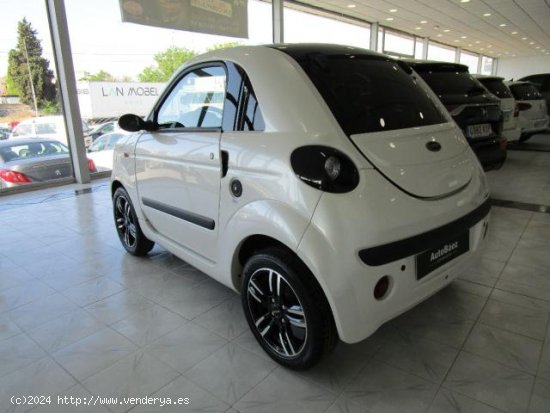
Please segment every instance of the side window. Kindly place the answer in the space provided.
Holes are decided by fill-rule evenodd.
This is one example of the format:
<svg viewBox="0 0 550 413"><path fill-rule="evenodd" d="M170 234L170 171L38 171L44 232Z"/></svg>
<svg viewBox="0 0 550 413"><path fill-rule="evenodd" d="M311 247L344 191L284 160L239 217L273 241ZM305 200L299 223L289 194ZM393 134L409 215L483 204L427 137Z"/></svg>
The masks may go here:
<svg viewBox="0 0 550 413"><path fill-rule="evenodd" d="M197 68L186 74L178 81L157 112L156 121L163 128L214 128L222 126L222 119L226 85L226 77L225 70L219 66Z"/></svg>
<svg viewBox="0 0 550 413"><path fill-rule="evenodd" d="M247 78L244 83L243 92L242 121L240 130L247 131L261 131L265 130L265 125L262 113L259 106L256 96Z"/></svg>

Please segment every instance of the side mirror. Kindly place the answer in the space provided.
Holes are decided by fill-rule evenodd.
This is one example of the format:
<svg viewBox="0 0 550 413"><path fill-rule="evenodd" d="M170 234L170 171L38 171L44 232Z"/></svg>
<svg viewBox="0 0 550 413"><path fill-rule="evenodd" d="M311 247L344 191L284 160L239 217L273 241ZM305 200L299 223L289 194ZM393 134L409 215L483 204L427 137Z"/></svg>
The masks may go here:
<svg viewBox="0 0 550 413"><path fill-rule="evenodd" d="M152 122L143 120L142 118L136 115L132 114L125 114L119 118L118 123L119 127L124 130L130 132L136 132L141 130L152 131L157 130L158 126Z"/></svg>

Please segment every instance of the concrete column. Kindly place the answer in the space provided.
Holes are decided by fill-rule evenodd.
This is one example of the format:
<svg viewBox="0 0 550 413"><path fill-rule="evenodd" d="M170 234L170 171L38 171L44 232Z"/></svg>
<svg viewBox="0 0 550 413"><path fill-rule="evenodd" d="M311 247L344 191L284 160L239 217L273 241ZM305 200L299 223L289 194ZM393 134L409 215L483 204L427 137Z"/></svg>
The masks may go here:
<svg viewBox="0 0 550 413"><path fill-rule="evenodd" d="M88 169L86 150L83 137L83 132L80 112L77 95L76 82L69 36L64 0L45 0L46 4L54 55L55 64L57 69L58 84L61 94L61 100L65 121L66 129L72 160L75 177L78 183L90 183L90 173Z"/></svg>
<svg viewBox="0 0 550 413"><path fill-rule="evenodd" d="M427 60L428 58L428 52L429 42L429 38L425 37L427 38L423 38L423 47L422 60Z"/></svg>
<svg viewBox="0 0 550 413"><path fill-rule="evenodd" d="M483 55L479 55L478 63L478 67L477 72L479 74L481 74L482 68Z"/></svg>
<svg viewBox="0 0 550 413"><path fill-rule="evenodd" d="M284 43L284 0L272 0L272 11L273 33L273 43Z"/></svg>
<svg viewBox="0 0 550 413"><path fill-rule="evenodd" d="M460 56L462 49L457 47L456 49L455 47L455 63L460 63Z"/></svg>
<svg viewBox="0 0 550 413"><path fill-rule="evenodd" d="M371 24L370 29L370 38L369 49L373 51L377 51L378 42L379 22L375 22Z"/></svg>

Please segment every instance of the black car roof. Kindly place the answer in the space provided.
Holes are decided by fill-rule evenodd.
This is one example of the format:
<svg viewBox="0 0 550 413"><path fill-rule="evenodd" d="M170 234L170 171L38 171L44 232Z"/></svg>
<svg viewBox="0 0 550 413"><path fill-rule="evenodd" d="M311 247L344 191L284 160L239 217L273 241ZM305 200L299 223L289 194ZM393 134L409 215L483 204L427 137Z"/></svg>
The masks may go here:
<svg viewBox="0 0 550 413"><path fill-rule="evenodd" d="M402 60L411 66L411 67L417 71L424 71L457 72L469 72L468 66L462 64L456 63L434 61L430 61L413 59L404 59Z"/></svg>
<svg viewBox="0 0 550 413"><path fill-rule="evenodd" d="M388 56L366 49L360 47L339 45L334 44L312 43L290 44L281 43L283 44L275 44L267 45L265 46L282 51L296 58L311 54L334 55L357 54L366 55L374 57L380 57L389 60L396 60Z"/></svg>

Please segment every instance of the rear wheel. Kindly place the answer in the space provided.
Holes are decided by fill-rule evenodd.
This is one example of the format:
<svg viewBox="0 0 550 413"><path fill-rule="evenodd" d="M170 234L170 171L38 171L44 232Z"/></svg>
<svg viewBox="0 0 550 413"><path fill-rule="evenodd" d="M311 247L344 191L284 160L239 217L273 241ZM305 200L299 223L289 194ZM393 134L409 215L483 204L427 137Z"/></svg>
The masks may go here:
<svg viewBox="0 0 550 413"><path fill-rule="evenodd" d="M311 367L334 349L337 339L336 330L330 308L322 290L307 267L292 254L281 249L267 249L251 257L246 264L243 273L242 305L249 325L256 339L266 352L278 363L291 369L302 370Z"/></svg>
<svg viewBox="0 0 550 413"><path fill-rule="evenodd" d="M121 242L126 251L135 256L145 256L154 246L154 242L150 241L143 233L139 224L133 205L127 192L121 187L115 191L113 198L113 210L116 229Z"/></svg>

